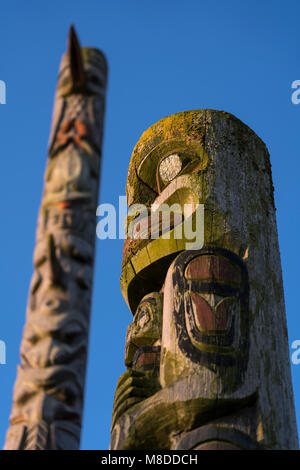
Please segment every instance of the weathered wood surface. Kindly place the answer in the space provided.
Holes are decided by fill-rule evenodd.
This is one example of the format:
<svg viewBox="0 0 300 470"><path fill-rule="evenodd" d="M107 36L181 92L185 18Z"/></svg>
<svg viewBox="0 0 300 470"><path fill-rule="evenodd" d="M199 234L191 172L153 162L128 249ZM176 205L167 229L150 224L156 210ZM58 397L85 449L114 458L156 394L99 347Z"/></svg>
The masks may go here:
<svg viewBox="0 0 300 470"><path fill-rule="evenodd" d="M171 227L170 239L126 239L124 247L121 283L123 295L134 315L133 326L138 323L143 297L158 292L164 299L160 309L162 330L152 344L161 348L159 379L159 387L155 389L146 374L136 370L135 364L127 362L127 370L117 387L111 438L111 449L212 449L239 448L298 449L298 442L290 367L288 340L270 161L266 147L251 129L228 113L211 110L196 110L176 114L161 120L144 133L135 147L129 168L127 187L128 205L139 203L151 208L152 203L204 203L204 246L198 250L185 250L186 240L176 240ZM137 349L143 347L143 330L145 334L145 344L149 344L147 322L141 322Z"/></svg>
<svg viewBox="0 0 300 470"><path fill-rule="evenodd" d="M79 448L83 405L93 273L96 214L100 169L107 72L106 60L98 49L80 48L74 29L70 29L68 50L62 59L58 80L50 139L44 191L38 221L37 238L34 256L34 269L29 296L26 322L21 347L21 363L18 368L9 427L6 440L5 449L43 450L48 449L75 449Z"/></svg>

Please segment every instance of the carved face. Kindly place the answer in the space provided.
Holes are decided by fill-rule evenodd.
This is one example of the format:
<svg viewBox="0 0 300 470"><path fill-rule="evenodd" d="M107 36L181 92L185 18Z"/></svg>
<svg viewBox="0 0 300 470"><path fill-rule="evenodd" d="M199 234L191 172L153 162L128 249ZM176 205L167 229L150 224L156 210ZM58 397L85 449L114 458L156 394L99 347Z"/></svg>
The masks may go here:
<svg viewBox="0 0 300 470"><path fill-rule="evenodd" d="M233 367L236 372L231 374L231 384L240 381L246 370L248 358L249 338L248 280L246 267L241 259L233 253L224 249L213 247L207 247L197 251L188 251L179 255L170 268L169 275L169 280L166 284L164 295L169 299L164 310L164 328L166 328L166 342L170 344L167 336L171 334L168 325L172 325L176 332L176 341L183 357L192 363L205 366L213 371L222 369L229 374L229 368ZM171 347L172 351L176 347L172 343ZM176 372L174 367L175 381Z"/></svg>
<svg viewBox="0 0 300 470"><path fill-rule="evenodd" d="M235 352L241 353L241 346L245 344L245 339L248 335L246 326L248 317L246 292L247 288L245 268L239 258L232 253L214 248L210 248L202 251L200 255L193 258L185 268L183 284L187 281L189 288L184 292L185 312L185 322L191 342L197 348L205 353L210 364L212 358L207 352L206 344L210 346L211 353L215 354L215 361L230 364L234 362ZM216 358L219 352L219 359Z"/></svg>
<svg viewBox="0 0 300 470"><path fill-rule="evenodd" d="M59 234L56 240L51 236L37 244L35 255L35 270L30 289L29 309L33 314L37 307L40 314L44 315L43 328L40 322L36 332L34 322L30 322L24 336L23 348L33 365L41 367L58 364L75 356L81 348L83 360L86 352L85 339L87 329L90 304L90 293L93 272L91 262L92 258L91 253L92 247L82 240L73 235ZM40 333L44 327L45 335ZM47 351L47 357L45 357L44 351Z"/></svg>
<svg viewBox="0 0 300 470"><path fill-rule="evenodd" d="M80 148L90 159L91 166L96 166L96 171L99 171L98 159L95 153L101 153L102 131L102 124L100 119L104 111L104 101L107 73L106 61L102 53L96 49L88 48L80 48L78 41L71 31L68 52L63 56L58 79L53 119L49 141L49 153L52 158L61 150L71 143L76 149Z"/></svg>
<svg viewBox="0 0 300 470"><path fill-rule="evenodd" d="M86 301L84 293L90 290L92 283L92 275L91 256L92 248L84 241L74 235L59 234L56 239L52 236L37 245L35 253L35 275L32 281L31 289L32 301L34 306L34 297L38 296L43 300L38 302L39 308L47 313L55 310L64 311L63 303L67 302L68 308L78 308L83 311L89 310L84 305ZM52 304L51 298L53 293L58 305L58 299L61 298L61 306ZM58 260L57 250L60 250L60 255ZM81 261L85 261L84 265Z"/></svg>
<svg viewBox="0 0 300 470"><path fill-rule="evenodd" d="M76 48L75 41L73 41L71 49L63 56L60 68L57 87L58 94L62 96L67 96L72 93L93 94L103 96L103 89L105 88L107 69L106 61L102 52L93 48L80 48L79 43Z"/></svg>
<svg viewBox="0 0 300 470"><path fill-rule="evenodd" d="M125 352L125 365L141 371L148 370L152 370L158 367L160 355L160 347L162 320L162 294L154 292L144 297L140 303L135 314L133 321L129 326L127 332Z"/></svg>
<svg viewBox="0 0 300 470"><path fill-rule="evenodd" d="M144 133L135 148L130 163L126 188L129 210L129 226L128 236L124 244L121 287L124 296L133 313L143 296L152 290L160 291L168 268L177 254L185 248L187 240L182 229L182 237L178 237L175 232L183 222L183 213L186 219L194 216L197 204L202 203L206 200L209 192L203 178L209 167L209 159L204 146L204 127L201 122L205 119L203 111L190 111L170 116L161 120ZM169 218L164 225L163 217L158 215L163 207L172 207ZM142 204L147 208L146 212L141 213L137 204ZM188 210L184 211L184 205L189 205Z"/></svg>
<svg viewBox="0 0 300 470"><path fill-rule="evenodd" d="M54 204L58 205L64 202L72 203L80 200L95 206L95 202L97 191L97 179L91 163L92 157L87 153L80 153L72 146L65 149L56 157L50 161L46 174L45 190L43 203L43 207Z"/></svg>

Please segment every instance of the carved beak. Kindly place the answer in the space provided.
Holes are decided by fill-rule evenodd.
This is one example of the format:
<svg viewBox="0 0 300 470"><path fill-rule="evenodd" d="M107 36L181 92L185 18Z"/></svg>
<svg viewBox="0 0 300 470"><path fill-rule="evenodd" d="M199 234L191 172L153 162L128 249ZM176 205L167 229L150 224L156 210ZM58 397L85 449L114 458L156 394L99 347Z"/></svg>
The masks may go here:
<svg viewBox="0 0 300 470"><path fill-rule="evenodd" d="M72 91L83 88L85 84L84 66L81 51L80 44L74 28L72 24L69 31L68 40L68 44L67 48L70 59L70 66L72 85Z"/></svg>

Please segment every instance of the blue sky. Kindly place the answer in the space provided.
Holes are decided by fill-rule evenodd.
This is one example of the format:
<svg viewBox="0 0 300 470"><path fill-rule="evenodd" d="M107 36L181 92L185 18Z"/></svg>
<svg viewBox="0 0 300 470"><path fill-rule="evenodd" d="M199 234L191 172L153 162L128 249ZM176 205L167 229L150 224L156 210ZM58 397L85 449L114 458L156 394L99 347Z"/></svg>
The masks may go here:
<svg viewBox="0 0 300 470"><path fill-rule="evenodd" d="M101 48L107 56L109 67L109 79L100 202L117 204L119 195L124 195L127 170L132 149L144 130L164 116L187 109L210 108L231 112L251 127L266 143L271 155L290 344L300 336L298 297L299 283L297 275L299 259L298 241L299 237L298 174L300 167L299 148L300 106L291 103L291 83L300 78L299 25L300 4L296 1L254 0L201 1L197 0L125 0L69 0L48 2L12 0L1 5L0 20L0 79L5 81L7 88L7 105L0 105L0 166L1 220L0 243L1 248L0 281L1 297L0 338L7 344L7 365L0 365L0 440L2 445L7 427L29 286L38 210L41 198L54 93L59 62L65 47L69 25L74 22L82 45ZM82 449L108 449L113 395L118 376L125 370L123 363L125 335L131 315L121 295L119 286L122 246L122 240L97 240L97 249L84 420L82 438ZM298 423L300 419L300 365L292 365L293 382Z"/></svg>

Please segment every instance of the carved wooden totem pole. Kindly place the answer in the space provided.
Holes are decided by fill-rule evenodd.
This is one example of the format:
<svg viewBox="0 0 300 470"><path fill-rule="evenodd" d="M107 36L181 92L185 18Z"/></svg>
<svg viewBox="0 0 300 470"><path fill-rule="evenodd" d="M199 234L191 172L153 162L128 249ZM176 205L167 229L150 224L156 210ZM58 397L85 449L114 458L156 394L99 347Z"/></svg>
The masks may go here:
<svg viewBox="0 0 300 470"><path fill-rule="evenodd" d="M75 449L79 448L84 391L94 259L96 214L99 180L107 71L106 61L100 50L80 47L74 30L71 26L68 41L68 50L62 59L58 80L49 146L48 162L45 177L45 186L38 220L37 239L34 255L34 272L31 284L27 312L27 318L21 348L21 364L18 369L9 428L6 441L5 449Z"/></svg>
<svg viewBox="0 0 300 470"><path fill-rule="evenodd" d="M138 210L131 212L129 235L124 244L121 286L123 295L134 316L127 333L125 353L126 372L120 377L115 394L111 434L111 449L198 449L297 449L298 443L291 377L280 258L277 235L270 161L266 147L251 129L228 113L211 110L195 110L176 114L161 120L144 133L134 149L130 164L127 185L128 206L143 204L150 210L145 214ZM188 221L173 214L168 234L162 229L156 237L141 236L151 232L152 215L164 205L188 204L193 208L189 216L196 232L204 229L204 244L188 250L185 237L178 237L179 228ZM198 203L204 206L204 226L200 227L194 220Z"/></svg>

